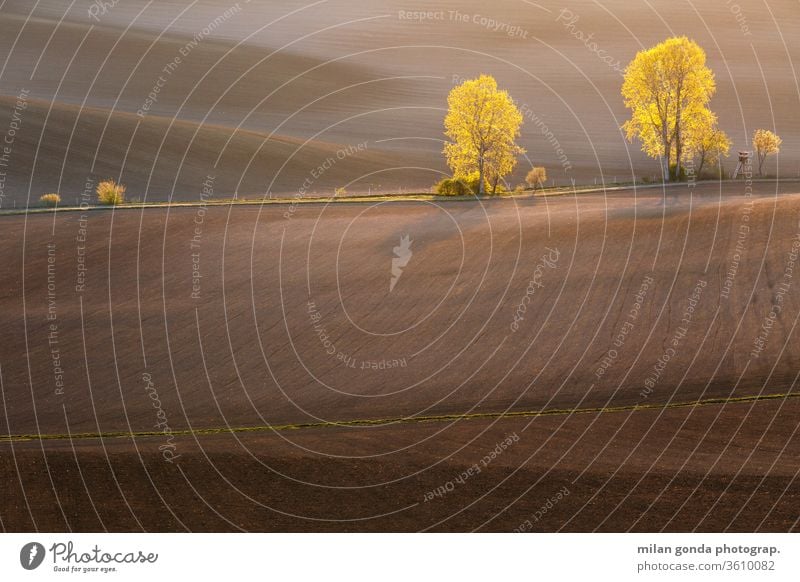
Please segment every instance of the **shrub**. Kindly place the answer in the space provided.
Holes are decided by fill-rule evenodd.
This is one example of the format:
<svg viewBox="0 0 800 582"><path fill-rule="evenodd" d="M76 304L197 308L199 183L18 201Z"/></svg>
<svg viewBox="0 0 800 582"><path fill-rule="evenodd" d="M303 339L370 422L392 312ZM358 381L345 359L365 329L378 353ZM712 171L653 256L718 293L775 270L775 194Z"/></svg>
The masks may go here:
<svg viewBox="0 0 800 582"><path fill-rule="evenodd" d="M526 189L526 185L522 184L517 184L515 188L514 189L514 193L519 194L523 193Z"/></svg>
<svg viewBox="0 0 800 582"><path fill-rule="evenodd" d="M56 207L61 201L59 193L48 193L50 194L45 194L40 197L39 201L44 205L50 207Z"/></svg>
<svg viewBox="0 0 800 582"><path fill-rule="evenodd" d="M339 188L335 188L335 196L343 196L347 194L347 192L345 188L343 187Z"/></svg>
<svg viewBox="0 0 800 582"><path fill-rule="evenodd" d="M542 188L547 179L546 169L543 167L533 167L526 176L526 181L530 186L530 187L535 189L538 186Z"/></svg>
<svg viewBox="0 0 800 582"><path fill-rule="evenodd" d="M476 174L475 176L446 178L437 183L435 187L436 193L445 196L469 196L477 194L479 190L478 185L478 178Z"/></svg>
<svg viewBox="0 0 800 582"><path fill-rule="evenodd" d="M466 186L461 180L452 178L445 178L436 184L435 189L437 194L445 196L460 196L466 194Z"/></svg>
<svg viewBox="0 0 800 582"><path fill-rule="evenodd" d="M477 171L467 176L458 178L464 185L466 189L465 195L478 195L480 190L479 183L480 185L479 175ZM490 186L484 181L484 188L485 192L490 192L491 190Z"/></svg>
<svg viewBox="0 0 800 582"><path fill-rule="evenodd" d="M108 205L116 205L124 203L125 186L116 183L113 179L109 179L98 184L96 191L98 196L98 200L101 204Z"/></svg>

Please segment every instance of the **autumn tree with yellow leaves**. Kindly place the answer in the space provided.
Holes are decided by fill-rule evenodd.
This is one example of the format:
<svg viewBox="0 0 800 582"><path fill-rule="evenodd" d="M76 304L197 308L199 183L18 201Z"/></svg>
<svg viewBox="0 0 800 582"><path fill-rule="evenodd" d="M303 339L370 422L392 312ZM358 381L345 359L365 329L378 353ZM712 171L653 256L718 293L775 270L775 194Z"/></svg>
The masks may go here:
<svg viewBox="0 0 800 582"><path fill-rule="evenodd" d="M718 165L721 158L729 155L731 141L727 134L719 128L716 115L708 111L708 115L702 117L688 127L686 135L686 153L685 160L695 159L695 172L698 177L706 165L713 167Z"/></svg>
<svg viewBox="0 0 800 582"><path fill-rule="evenodd" d="M782 139L777 135L771 131L763 129L759 129L754 132L753 143L758 156L759 170L759 176L763 176L763 165L768 155L779 152Z"/></svg>
<svg viewBox="0 0 800 582"><path fill-rule="evenodd" d="M546 168L542 167L533 167L527 174L525 179L527 183L531 188L535 189L537 186L542 188L547 179Z"/></svg>
<svg viewBox="0 0 800 582"><path fill-rule="evenodd" d="M477 173L479 194L485 194L486 183L490 182L495 192L499 180L512 171L516 163L516 156L525 151L516 144L522 122L522 115L507 92L499 89L495 79L488 75L482 75L476 79L468 80L452 89L448 97L448 112L444 120L445 134L449 139L444 148L446 159L456 178L464 178Z"/></svg>
<svg viewBox="0 0 800 582"><path fill-rule="evenodd" d="M517 162L516 156L524 151L515 145L511 147L503 147L493 148L487 153L485 174L486 178L486 182L491 188L492 195L497 192L499 181L512 172Z"/></svg>
<svg viewBox="0 0 800 582"><path fill-rule="evenodd" d="M621 92L626 106L631 110L631 118L622 127L630 141L637 137L641 142L643 152L654 158L661 158L664 162L664 180L679 179L682 165L691 150L691 139L698 134L691 129L705 125L710 115L708 104L716 89L713 72L706 66L706 55L701 47L686 37L675 37L667 40L649 49L640 51L626 69ZM669 174L674 162L674 173Z"/></svg>

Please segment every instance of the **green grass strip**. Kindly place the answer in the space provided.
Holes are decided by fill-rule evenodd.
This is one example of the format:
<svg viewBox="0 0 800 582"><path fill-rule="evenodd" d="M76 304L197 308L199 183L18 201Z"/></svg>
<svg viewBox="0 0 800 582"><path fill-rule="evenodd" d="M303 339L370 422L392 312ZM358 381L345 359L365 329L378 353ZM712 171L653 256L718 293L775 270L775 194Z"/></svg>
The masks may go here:
<svg viewBox="0 0 800 582"><path fill-rule="evenodd" d="M54 440L75 440L150 437L162 436L166 434L177 436L196 436L243 433L346 427L360 427L437 422L450 422L466 420L490 419L530 418L579 414L594 414L662 410L733 404L795 398L800 397L799 392L747 396L728 398L714 398L692 401L663 404L645 404L565 409L556 409L460 414L451 414L375 419L364 419L240 427L221 427L171 430L168 434L161 431L140 431L84 432L69 434L17 434L0 436L0 442L49 441Z"/></svg>

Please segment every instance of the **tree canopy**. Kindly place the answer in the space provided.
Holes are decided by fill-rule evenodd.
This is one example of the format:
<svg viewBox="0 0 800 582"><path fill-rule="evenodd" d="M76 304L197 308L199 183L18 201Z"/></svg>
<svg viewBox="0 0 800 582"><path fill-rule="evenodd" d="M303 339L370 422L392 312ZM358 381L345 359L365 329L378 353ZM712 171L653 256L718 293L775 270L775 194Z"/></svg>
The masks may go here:
<svg viewBox="0 0 800 582"><path fill-rule="evenodd" d="M631 111L631 118L622 127L628 139L638 138L642 144L642 150L650 156L664 160L664 178L669 179L674 159L674 176L676 180L681 174L681 165L691 149L692 128L708 127L708 120L713 116L707 106L716 89L713 72L706 66L706 55L701 47L686 37L674 37L646 50L640 51L626 69L621 92L626 105Z"/></svg>
<svg viewBox="0 0 800 582"><path fill-rule="evenodd" d="M698 119L687 128L686 141L686 149L687 155L685 159L696 158L695 172L699 176L705 166L715 166L719 164L721 157L727 157L730 151L731 141L727 134L719 128L716 115L708 111L709 114Z"/></svg>

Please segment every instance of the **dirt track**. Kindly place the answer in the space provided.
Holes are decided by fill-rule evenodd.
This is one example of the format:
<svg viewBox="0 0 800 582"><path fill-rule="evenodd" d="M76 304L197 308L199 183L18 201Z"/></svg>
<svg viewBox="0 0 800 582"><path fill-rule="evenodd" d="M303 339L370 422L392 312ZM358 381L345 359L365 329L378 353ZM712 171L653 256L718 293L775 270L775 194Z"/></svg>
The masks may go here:
<svg viewBox="0 0 800 582"><path fill-rule="evenodd" d="M532 530L785 530L797 528L800 460L795 326L800 312L796 283L785 271L800 224L797 184L758 184L750 198L742 183L571 196L476 202L354 204L129 210L76 213L1 217L0 246L3 250L0 345L3 411L0 433L19 436L0 444L3 476L13 489L0 507L4 529L141 529L364 530L475 529L510 531L530 520ZM393 251L408 234L411 255L390 292ZM150 433L168 428L176 434L92 439L98 433ZM290 428L299 424L359 421L358 426ZM569 493L535 520L534 516L564 486ZM79 255L85 258L85 287L77 291ZM453 480L476 464L482 469L459 482ZM512 442L492 458L491 451L507 437ZM22 438L31 433L57 437L42 441ZM55 382L63 371L63 394Z"/></svg>

